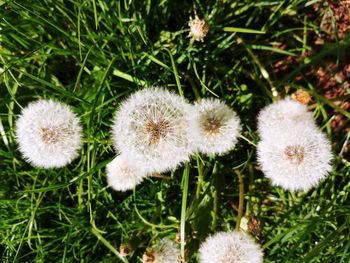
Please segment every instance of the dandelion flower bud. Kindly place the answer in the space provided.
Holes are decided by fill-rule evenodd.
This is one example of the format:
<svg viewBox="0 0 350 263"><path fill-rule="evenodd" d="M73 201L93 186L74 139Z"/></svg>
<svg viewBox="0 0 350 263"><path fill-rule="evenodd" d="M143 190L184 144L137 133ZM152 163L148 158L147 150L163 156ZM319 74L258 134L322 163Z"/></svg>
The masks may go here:
<svg viewBox="0 0 350 263"><path fill-rule="evenodd" d="M302 104L307 105L311 100L312 99L309 93L306 91L299 89L301 90L298 90L294 93L293 93L291 97L295 100L301 103Z"/></svg>
<svg viewBox="0 0 350 263"><path fill-rule="evenodd" d="M207 154L222 154L234 148L241 130L240 124L240 120L236 113L221 101L217 99L202 99L200 102L195 104L192 116L190 137L194 144L200 152Z"/></svg>
<svg viewBox="0 0 350 263"><path fill-rule="evenodd" d="M240 263L263 263L263 253L260 246L253 239L246 235L241 232L233 231L227 232L219 232L207 238L204 243L202 243L199 250L201 263L225 263L229 262Z"/></svg>
<svg viewBox="0 0 350 263"><path fill-rule="evenodd" d="M146 176L146 174L137 167L135 167L133 163L130 163L123 155L119 155L111 162L106 166L108 184L115 190L120 191L125 191L133 189L137 185L141 183Z"/></svg>
<svg viewBox="0 0 350 263"><path fill-rule="evenodd" d="M267 137L270 129L273 129L278 126L284 122L301 122L306 124L304 125L309 125L310 123L314 123L312 115L307 109L307 106L300 103L288 97L286 99L280 100L269 105L260 111L258 118L258 130L262 138L264 138L267 132Z"/></svg>
<svg viewBox="0 0 350 263"><path fill-rule="evenodd" d="M188 24L190 28L189 37L193 38L192 39L192 40L204 42L204 39L207 34L209 30L209 27L207 23L204 19L200 19L197 17L194 19L190 19L189 23Z"/></svg>
<svg viewBox="0 0 350 263"><path fill-rule="evenodd" d="M131 255L133 250L132 246L128 243L124 244L122 244L119 248L119 252L122 257L125 257Z"/></svg>
<svg viewBox="0 0 350 263"><path fill-rule="evenodd" d="M164 89L154 87L142 90L131 95L127 100L123 102L115 117L112 129L113 138L116 149L124 155L130 160L137 162L143 166L149 173L158 172L164 172L175 168L181 163L189 160L189 157L192 152L192 148L188 139L189 125L189 112L193 108L183 98Z"/></svg>
<svg viewBox="0 0 350 263"><path fill-rule="evenodd" d="M144 263L178 263L179 261L180 255L180 251L176 243L166 238L164 238L159 241L148 251L144 254L142 259Z"/></svg>
<svg viewBox="0 0 350 263"><path fill-rule="evenodd" d="M265 175L271 179L273 185L281 186L284 189L293 191L298 190L306 190L317 185L331 170L331 166L332 156L330 144L326 136L319 131L316 126L312 123L308 125L304 123L289 123L287 122L282 125L274 127L274 129L269 129L264 139L260 141L257 147L258 160Z"/></svg>
<svg viewBox="0 0 350 263"><path fill-rule="evenodd" d="M30 104L22 110L20 117L17 121L16 136L19 145L19 149L26 160L34 166L46 168L62 167L66 165L76 158L81 145L82 129L79 122L79 118L75 115L67 105L51 100L40 100Z"/></svg>

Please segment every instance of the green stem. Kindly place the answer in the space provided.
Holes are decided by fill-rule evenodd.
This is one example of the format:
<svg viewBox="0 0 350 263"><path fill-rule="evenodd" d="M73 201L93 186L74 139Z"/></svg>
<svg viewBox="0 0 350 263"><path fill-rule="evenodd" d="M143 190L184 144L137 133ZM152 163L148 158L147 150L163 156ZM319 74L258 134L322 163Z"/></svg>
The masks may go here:
<svg viewBox="0 0 350 263"><path fill-rule="evenodd" d="M240 172L239 170L235 170L235 172L238 178L239 182L239 201L238 214L236 224L236 231L239 231L240 229L241 220L243 216L244 198L244 178Z"/></svg>
<svg viewBox="0 0 350 263"><path fill-rule="evenodd" d="M217 191L215 188L212 193L213 201L213 207L212 222L212 226L211 228L213 232L216 228L217 220L218 204L218 200Z"/></svg>
<svg viewBox="0 0 350 263"><path fill-rule="evenodd" d="M186 262L185 255L185 224L186 216L187 196L188 192L189 176L189 165L187 164L186 163L185 168L183 173L182 184L182 202L181 213L180 232L181 251L181 255L182 261L184 263Z"/></svg>
<svg viewBox="0 0 350 263"><path fill-rule="evenodd" d="M197 185L196 192L196 199L199 199L201 190L202 189L203 175L203 167L200 159L198 155L196 158L197 163L198 175Z"/></svg>

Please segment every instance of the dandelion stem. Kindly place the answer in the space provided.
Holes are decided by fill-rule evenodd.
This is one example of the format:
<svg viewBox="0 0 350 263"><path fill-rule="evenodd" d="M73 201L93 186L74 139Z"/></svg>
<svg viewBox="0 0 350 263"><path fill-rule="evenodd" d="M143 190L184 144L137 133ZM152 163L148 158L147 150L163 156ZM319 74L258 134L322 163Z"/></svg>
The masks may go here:
<svg viewBox="0 0 350 263"><path fill-rule="evenodd" d="M197 163L198 175L197 185L196 192L196 199L198 199L199 198L202 187L203 177L203 167L201 162L199 158L199 156L197 156L196 159Z"/></svg>
<svg viewBox="0 0 350 263"><path fill-rule="evenodd" d="M186 214L187 196L188 192L189 176L189 165L187 164L186 163L185 168L183 173L182 184L182 200L181 215L180 232L181 252L181 258L183 263L187 262L186 261L185 256L185 226Z"/></svg>
<svg viewBox="0 0 350 263"><path fill-rule="evenodd" d="M153 173L151 176L151 177L156 178L165 179L166 180L170 180L171 178L171 176L161 175L163 174L157 173Z"/></svg>
<svg viewBox="0 0 350 263"><path fill-rule="evenodd" d="M269 96L274 100L279 98L279 94L276 88L273 84L269 76L269 74L265 68L257 57L252 51L245 43L243 39L241 37L237 37L237 43L243 45L249 55L255 63L259 69L263 77L268 83L270 87L271 91L266 90Z"/></svg>
<svg viewBox="0 0 350 263"><path fill-rule="evenodd" d="M212 224L212 230L214 231L216 227L217 221L218 202L217 191L215 188L212 193L213 203L213 210L212 219L213 217Z"/></svg>
<svg viewBox="0 0 350 263"><path fill-rule="evenodd" d="M240 226L241 220L243 216L244 198L244 178L240 171L239 170L235 170L235 172L238 178L239 182L239 199L238 214L236 224L236 228L234 228L238 231L240 228Z"/></svg>
<svg viewBox="0 0 350 263"><path fill-rule="evenodd" d="M175 228L175 225L162 225L164 224L157 225L152 223L152 222L155 217L154 216L151 220L151 222L146 220L140 213L137 207L136 200L136 191L134 187L133 193L134 205L134 209L139 218L147 225L150 226L154 228Z"/></svg>
<svg viewBox="0 0 350 263"><path fill-rule="evenodd" d="M217 165L217 163L215 163L213 168L212 175L214 179L215 185L215 187L213 187L211 193L212 193L213 203L212 220L211 228L213 232L215 230L217 222L218 202L218 190L217 192L218 182Z"/></svg>

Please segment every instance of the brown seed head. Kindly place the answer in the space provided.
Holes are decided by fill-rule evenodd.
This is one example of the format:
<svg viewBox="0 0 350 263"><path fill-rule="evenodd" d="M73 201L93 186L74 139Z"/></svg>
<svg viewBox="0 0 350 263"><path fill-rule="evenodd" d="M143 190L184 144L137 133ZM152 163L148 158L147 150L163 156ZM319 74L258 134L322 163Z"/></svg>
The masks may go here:
<svg viewBox="0 0 350 263"><path fill-rule="evenodd" d="M286 147L284 153L287 158L293 163L298 164L302 163L302 162L304 159L305 151L303 147L298 145L290 145Z"/></svg>
<svg viewBox="0 0 350 263"><path fill-rule="evenodd" d="M218 119L218 118L213 116L209 117L205 116L205 118L201 121L203 130L207 135L215 135L219 133L220 131L220 129L223 125L222 120Z"/></svg>
<svg viewBox="0 0 350 263"><path fill-rule="evenodd" d="M44 128L40 128L41 136L42 141L46 144L54 144L58 142L60 137L60 129L59 131L58 127L42 127Z"/></svg>
<svg viewBox="0 0 350 263"><path fill-rule="evenodd" d="M155 121L151 119L150 119L146 125L146 132L148 133L149 137L149 143L150 145L158 143L160 139L165 137L169 131L169 126L170 128L169 122L165 120L159 120Z"/></svg>

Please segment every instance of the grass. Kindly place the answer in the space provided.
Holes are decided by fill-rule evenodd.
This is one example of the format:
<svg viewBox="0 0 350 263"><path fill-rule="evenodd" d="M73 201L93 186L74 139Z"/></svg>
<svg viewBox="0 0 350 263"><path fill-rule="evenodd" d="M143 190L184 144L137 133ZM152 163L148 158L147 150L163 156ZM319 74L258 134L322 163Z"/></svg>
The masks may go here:
<svg viewBox="0 0 350 263"><path fill-rule="evenodd" d="M324 96L304 74L305 68L315 65L322 65L325 57L340 61L349 49L350 38L337 39L318 50L311 44L310 35L322 32L320 20L308 16L313 11L310 6L316 2L302 0L280 1L181 1L80 1L23 0L19 1L0 1L0 63L4 71L0 76L0 240L1 262L123 262L118 251L121 244L129 242L136 247L128 262L138 262L146 248L159 238L180 236L182 254L187 253L190 262L198 262L197 252L199 244L209 233L235 228L238 212L233 207L239 204L239 178L235 173L241 173L244 185L244 215L240 224L244 229L250 217L258 218L265 227L255 236L264 248L266 262L350 262L349 217L349 161L338 154L349 137L337 139L329 123L334 117L333 109L343 112L348 126L350 115ZM121 101L132 92L151 85L163 86L175 91L192 101L202 97L219 97L237 111L242 120L244 133L236 149L223 156L197 156L189 163L169 174L171 179L149 178L134 190L124 193L116 192L106 186L105 166L114 156L109 133L112 117ZM256 116L260 109L271 102L273 93L290 94L301 87L313 95L315 102L311 107L318 122L334 144L335 161L332 174L316 188L305 193L291 193L272 186L259 169L256 160L256 145L259 139L256 130ZM31 167L21 158L14 135L16 119L21 109L37 98L54 98L71 105L84 124L84 145L79 158L65 168L45 170ZM211 30L203 43L189 41L187 22L196 13L208 21ZM302 57L311 50L313 54L295 66L282 77L272 71L274 63L287 56ZM276 43L286 43L288 48L280 49ZM302 81L295 81L296 76L301 77Z"/></svg>

